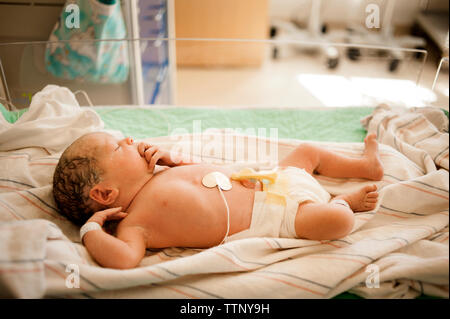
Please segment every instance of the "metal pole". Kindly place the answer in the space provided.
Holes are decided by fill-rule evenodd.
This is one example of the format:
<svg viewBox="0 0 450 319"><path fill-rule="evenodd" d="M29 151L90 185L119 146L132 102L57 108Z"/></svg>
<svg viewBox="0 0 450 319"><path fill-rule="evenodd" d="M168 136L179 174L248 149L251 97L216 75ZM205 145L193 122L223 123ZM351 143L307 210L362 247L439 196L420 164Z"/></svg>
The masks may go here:
<svg viewBox="0 0 450 319"><path fill-rule="evenodd" d="M313 35L313 36L317 37L320 35L321 31L321 18L320 20L321 12L321 4L322 0L312 0L312 4L309 21L308 22L308 29Z"/></svg>
<svg viewBox="0 0 450 319"><path fill-rule="evenodd" d="M9 92L8 86L6 80L6 78L2 64L0 58L0 78L2 86L2 88L4 91L6 96L5 97L8 104L7 109L8 107L9 111L13 111L10 106L11 105L13 105L11 99Z"/></svg>
<svg viewBox="0 0 450 319"><path fill-rule="evenodd" d="M443 57L440 62L439 65L439 66L436 73L433 84L431 89L433 92L437 83L438 77L439 79L439 74L443 63L446 62L448 63L449 62L449 58L445 57Z"/></svg>
<svg viewBox="0 0 450 319"><path fill-rule="evenodd" d="M395 1L391 0L387 0L387 4L385 9L385 13L383 19L383 24L382 29L383 35L386 39L390 38L393 34L393 25L392 27L393 20L393 16L395 9Z"/></svg>

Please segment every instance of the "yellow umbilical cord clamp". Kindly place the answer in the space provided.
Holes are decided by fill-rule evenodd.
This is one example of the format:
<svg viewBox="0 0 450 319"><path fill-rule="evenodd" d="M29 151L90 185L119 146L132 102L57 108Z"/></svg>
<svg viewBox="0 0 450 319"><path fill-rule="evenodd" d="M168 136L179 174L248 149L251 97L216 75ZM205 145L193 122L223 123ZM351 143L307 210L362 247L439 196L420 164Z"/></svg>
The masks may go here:
<svg viewBox="0 0 450 319"><path fill-rule="evenodd" d="M275 204L279 205L286 206L286 197L288 190L288 182L285 176L279 175L277 171L265 171L257 172L251 168L243 168L240 172L232 174L231 177L232 180L240 181L245 180L258 180L262 183L263 191L267 193L267 196L265 202L269 204Z"/></svg>
<svg viewBox="0 0 450 319"><path fill-rule="evenodd" d="M238 181L247 180L258 180L262 182L263 183L263 187L266 187L266 184L272 184L276 182L278 176L277 172L272 171L268 172L256 172L254 169L250 168L245 168L240 171L240 172L231 174L231 179L234 180Z"/></svg>

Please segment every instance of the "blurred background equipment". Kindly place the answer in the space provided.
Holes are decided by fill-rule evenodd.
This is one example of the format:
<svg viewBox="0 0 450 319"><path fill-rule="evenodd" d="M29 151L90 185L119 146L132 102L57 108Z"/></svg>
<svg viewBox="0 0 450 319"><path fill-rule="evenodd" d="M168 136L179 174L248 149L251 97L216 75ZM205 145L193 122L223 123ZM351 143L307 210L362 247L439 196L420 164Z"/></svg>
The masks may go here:
<svg viewBox="0 0 450 319"><path fill-rule="evenodd" d="M291 21L280 19L272 19L271 24L271 38L275 40L285 41L288 42L293 40L306 43L310 42L310 45L302 45L302 49L317 50L326 57L326 64L328 68L333 69L337 67L339 63L339 52L336 48L328 44L334 40L326 35L327 27L321 19L322 0L311 0L310 10L307 25L302 28L296 20ZM272 58L276 59L283 56L283 52L279 52L285 49L288 44L284 45L274 45L272 54Z"/></svg>
<svg viewBox="0 0 450 319"><path fill-rule="evenodd" d="M140 0L138 3L138 18L139 38L148 38L157 39L154 41L142 42L140 48L142 65L144 102L150 104L157 104L168 103L171 101L170 90L170 78L168 75L170 51L167 41L160 41L159 38L163 39L169 37L168 15L168 3L164 0Z"/></svg>
<svg viewBox="0 0 450 319"><path fill-rule="evenodd" d="M449 2L446 0L427 0L424 5L423 9L417 17L415 26L414 27L414 32L426 38L429 50L433 56L438 58L438 60L449 56Z"/></svg>
<svg viewBox="0 0 450 319"><path fill-rule="evenodd" d="M381 23L379 27L371 28L367 25L356 24L352 24L347 27L347 34L344 35L344 41L350 44L362 44L378 46L382 46L396 48L425 48L426 42L422 37L419 37L408 34L400 35L396 35L395 32L394 15L399 13L397 6L399 1L393 0L385 0L379 7L376 3L374 3L379 9ZM390 59L388 67L391 72L393 72L398 69L399 64L404 58L403 52L398 50L392 50L390 53ZM347 51L347 56L352 60L357 60L361 54L359 49L351 47ZM367 1L363 0L360 0L361 4L367 6Z"/></svg>
<svg viewBox="0 0 450 319"><path fill-rule="evenodd" d="M318 52L326 57L326 64L331 70L339 65L339 53L331 43L336 42L344 42L350 45L345 54L349 59L356 61L362 55L361 48L355 48L350 44L366 45L369 51L370 46L400 48L424 48L426 43L423 38L408 34L396 35L396 27L394 21L394 14L404 8L399 6L399 1L392 0L376 1L358 0L346 1L346 6L355 17L351 16L347 20L341 9L333 0L324 2L320 0L309 0L309 13L307 18L298 14L287 19L278 17L272 19L272 35L274 39L297 40L311 42L311 48L316 48ZM389 52L390 58L388 65L389 71L395 71L404 57L402 51L393 50ZM376 21L380 23L373 27L366 24L370 14L377 14ZM273 53L275 59L283 56L282 52L283 48L276 46ZM325 13L326 8L330 11L334 8L336 17L330 18ZM295 8L303 11L307 10L306 1L301 1L305 6ZM376 8L372 13L371 8ZM333 27L328 26L333 23Z"/></svg>

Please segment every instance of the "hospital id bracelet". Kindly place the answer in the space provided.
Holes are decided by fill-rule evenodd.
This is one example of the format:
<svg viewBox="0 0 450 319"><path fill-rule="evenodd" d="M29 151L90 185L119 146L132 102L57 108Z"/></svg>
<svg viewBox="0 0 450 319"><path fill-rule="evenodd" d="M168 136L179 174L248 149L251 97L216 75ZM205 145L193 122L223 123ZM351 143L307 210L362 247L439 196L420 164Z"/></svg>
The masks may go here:
<svg viewBox="0 0 450 319"><path fill-rule="evenodd" d="M80 232L80 238L81 242L83 242L83 238L86 233L90 231L97 230L102 230L102 228L98 223L94 222L88 222L81 227Z"/></svg>
<svg viewBox="0 0 450 319"><path fill-rule="evenodd" d="M350 206L348 202L342 199L335 199L337 200L332 200L331 203L336 204L342 205L347 207L350 208Z"/></svg>

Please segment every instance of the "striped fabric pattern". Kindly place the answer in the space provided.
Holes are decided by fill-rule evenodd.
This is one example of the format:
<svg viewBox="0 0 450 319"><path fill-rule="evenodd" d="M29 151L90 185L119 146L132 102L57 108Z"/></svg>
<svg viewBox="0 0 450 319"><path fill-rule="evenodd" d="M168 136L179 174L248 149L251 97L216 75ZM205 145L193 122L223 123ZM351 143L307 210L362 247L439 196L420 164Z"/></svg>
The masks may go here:
<svg viewBox="0 0 450 319"><path fill-rule="evenodd" d="M405 124L402 113L394 118L401 127L393 145L389 145L387 134L390 128L386 119L371 123L384 116L376 110L367 123L370 131L379 129L380 139L387 144L380 144L381 159L385 167L385 177L378 184L381 200L374 211L357 213L353 232L345 238L329 241L276 238L252 238L235 241L209 249L170 248L159 250L148 250L146 256L137 268L128 270L116 270L99 267L80 243L78 236L79 229L58 214L51 193L51 180L58 156L48 154L39 147L0 152L0 296L24 298L60 297L69 298L330 298L346 291L368 298L414 298L422 293L448 298L449 247L449 210L448 133L435 133L447 135L447 140L440 138L433 143L411 144L410 136L427 136L415 130L429 127L423 124ZM248 136L233 135L232 140L220 130L199 136L185 135L182 144L191 146L196 136L204 146L213 139L218 143L240 142L235 144L240 151L253 152ZM372 182L359 179L341 179L317 176L318 181L333 195L351 191ZM347 156L362 157L364 147L362 143L316 143ZM281 159L303 141L255 139L270 146L274 144ZM248 162L235 162L233 158L203 154L203 161L235 164L237 168L245 166L264 167L266 163ZM168 148L180 142L170 137L159 137L146 140ZM79 287L71 280L78 274ZM411 114L407 112L405 121L412 121ZM445 147L447 147L447 167L445 167ZM428 158L441 165L436 167Z"/></svg>

